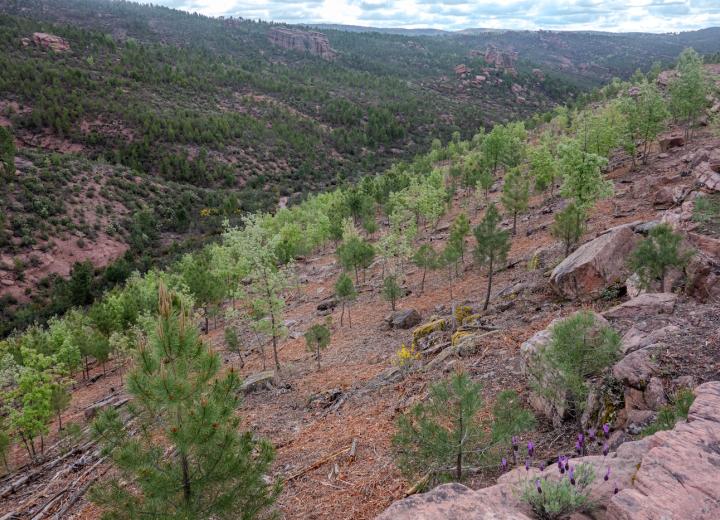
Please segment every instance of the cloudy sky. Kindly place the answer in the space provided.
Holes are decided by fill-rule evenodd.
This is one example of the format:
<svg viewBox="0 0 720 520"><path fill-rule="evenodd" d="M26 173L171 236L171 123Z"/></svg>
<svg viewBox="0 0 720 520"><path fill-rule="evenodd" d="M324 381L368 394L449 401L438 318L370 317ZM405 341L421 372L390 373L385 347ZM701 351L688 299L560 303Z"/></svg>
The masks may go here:
<svg viewBox="0 0 720 520"><path fill-rule="evenodd" d="M524 29L585 30L667 32L697 29L710 26L720 26L720 0L438 0L154 0L155 3L212 16L229 15L291 23L336 23L379 27L432 28L454 30L473 27Z"/></svg>

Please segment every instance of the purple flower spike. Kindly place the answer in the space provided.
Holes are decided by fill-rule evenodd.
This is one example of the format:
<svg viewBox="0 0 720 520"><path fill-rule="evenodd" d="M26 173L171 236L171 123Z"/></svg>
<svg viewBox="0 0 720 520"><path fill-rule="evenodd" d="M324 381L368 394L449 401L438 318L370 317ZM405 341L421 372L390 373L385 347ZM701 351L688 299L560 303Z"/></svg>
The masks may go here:
<svg viewBox="0 0 720 520"><path fill-rule="evenodd" d="M607 456L609 452L609 445L606 443L604 443L602 452L604 456Z"/></svg>
<svg viewBox="0 0 720 520"><path fill-rule="evenodd" d="M525 467L526 471L529 471L530 467L530 463L529 459L526 459L525 463Z"/></svg>
<svg viewBox="0 0 720 520"><path fill-rule="evenodd" d="M604 481L608 481L610 476L611 471L609 466L608 465L606 473L604 477Z"/></svg>
<svg viewBox="0 0 720 520"><path fill-rule="evenodd" d="M574 472L574 467L571 467L569 470L568 475L571 485L573 485L573 487L576 483Z"/></svg>
<svg viewBox="0 0 720 520"><path fill-rule="evenodd" d="M507 470L507 464L508 466L507 459L503 457L501 461L501 467L503 472Z"/></svg>
<svg viewBox="0 0 720 520"><path fill-rule="evenodd" d="M594 441L595 439L596 433L596 429L594 428L590 428L588 431L588 436L590 441Z"/></svg>
<svg viewBox="0 0 720 520"><path fill-rule="evenodd" d="M535 447L533 442L531 441L529 441L527 446L528 454L531 458L533 456Z"/></svg>
<svg viewBox="0 0 720 520"><path fill-rule="evenodd" d="M583 433L579 433L578 436L578 443L581 445L583 445L585 441L585 437Z"/></svg>
<svg viewBox="0 0 720 520"><path fill-rule="evenodd" d="M539 494L543 493L542 492L541 483L539 478L535 480L536 488Z"/></svg>
<svg viewBox="0 0 720 520"><path fill-rule="evenodd" d="M582 445L579 440L576 442L575 449L578 455L580 455L582 452Z"/></svg>
<svg viewBox="0 0 720 520"><path fill-rule="evenodd" d="M613 494L617 494L619 491L618 483L616 482L615 481L614 487Z"/></svg>
<svg viewBox="0 0 720 520"><path fill-rule="evenodd" d="M609 438L610 426L608 423L605 423L602 428L603 428L603 432L606 439L608 439Z"/></svg>
<svg viewBox="0 0 720 520"><path fill-rule="evenodd" d="M512 436L511 441L514 452L518 450L518 440L516 436Z"/></svg>
<svg viewBox="0 0 720 520"><path fill-rule="evenodd" d="M558 461L558 464L561 475L565 473L566 458L565 456L561 456Z"/></svg>
<svg viewBox="0 0 720 520"><path fill-rule="evenodd" d="M565 458L565 469L566 471L569 470L570 467L569 462L569 458Z"/></svg>
<svg viewBox="0 0 720 520"><path fill-rule="evenodd" d="M546 466L545 462L543 461L541 461L539 467L540 471L543 472Z"/></svg>

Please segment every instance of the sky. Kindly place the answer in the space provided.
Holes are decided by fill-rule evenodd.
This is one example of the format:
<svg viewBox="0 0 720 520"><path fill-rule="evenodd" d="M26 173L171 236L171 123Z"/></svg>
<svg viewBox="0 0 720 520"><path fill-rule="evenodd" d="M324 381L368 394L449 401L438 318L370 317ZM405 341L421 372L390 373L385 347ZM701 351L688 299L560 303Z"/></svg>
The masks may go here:
<svg viewBox="0 0 720 520"><path fill-rule="evenodd" d="M720 0L438 0L153 0L154 3L211 16L235 16L296 24L333 23L378 27L431 28L450 30L473 28L573 30L595 30L619 32L674 32L720 25Z"/></svg>

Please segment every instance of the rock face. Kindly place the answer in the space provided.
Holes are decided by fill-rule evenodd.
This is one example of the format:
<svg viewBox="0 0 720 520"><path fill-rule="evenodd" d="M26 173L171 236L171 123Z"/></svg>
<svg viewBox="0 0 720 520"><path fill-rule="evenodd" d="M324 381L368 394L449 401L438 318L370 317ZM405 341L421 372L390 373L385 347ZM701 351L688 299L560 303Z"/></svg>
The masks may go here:
<svg viewBox="0 0 720 520"><path fill-rule="evenodd" d="M514 72L515 70L515 63L518 58L518 52L502 50L493 45L489 45L486 50L484 56L484 60L490 65L498 69Z"/></svg>
<svg viewBox="0 0 720 520"><path fill-rule="evenodd" d="M407 329L417 326L421 321L421 315L414 309L408 309L406 310L400 310L392 313L386 320L392 328L403 329Z"/></svg>
<svg viewBox="0 0 720 520"><path fill-rule="evenodd" d="M680 423L671 431L660 432L647 439L650 448L643 457L632 486L624 489L610 500L608 508L608 518L623 520L689 519L708 520L720 518L720 381L703 384L695 390L696 399L690 410L687 423Z"/></svg>
<svg viewBox="0 0 720 520"><path fill-rule="evenodd" d="M699 184L700 184L708 190L714 192L720 191L720 164L712 164L709 162L703 162L696 167L693 172Z"/></svg>
<svg viewBox="0 0 720 520"><path fill-rule="evenodd" d="M552 271L550 279L551 286L557 293L565 298L587 300L599 297L605 289L616 283L621 283L628 278L627 260L639 239L638 235L634 233L630 226L623 226L612 230L583 245L570 255Z"/></svg>
<svg viewBox="0 0 720 520"><path fill-rule="evenodd" d="M37 32L32 34L32 39L35 45L44 48L49 48L56 52L64 52L70 50L70 45L66 40L58 36L46 33Z"/></svg>
<svg viewBox="0 0 720 520"><path fill-rule="evenodd" d="M679 423L673 430L660 432L638 441L623 443L617 450L606 457L592 456L572 458L571 465L586 463L594 468L596 478L589 488L589 496L598 506L592 517L616 520L712 520L720 518L720 410L720 382L705 383L695 390L696 398L690 410L688 421ZM377 518L383 520L527 520L535 517L518 499L518 487L528 480L533 483L536 478L558 479L562 477L553 465L543 471L532 467L528 473L521 467L499 477L497 485L475 491L459 484L442 485L426 493L409 497L394 503ZM609 466L612 478L606 482L602 477ZM619 490L619 494L612 494L616 485ZM580 514L571 518L588 518Z"/></svg>
<svg viewBox="0 0 720 520"><path fill-rule="evenodd" d="M271 370L248 375L242 382L241 390L245 393L250 393L271 387L275 379L275 372Z"/></svg>
<svg viewBox="0 0 720 520"><path fill-rule="evenodd" d="M648 317L659 314L672 314L674 310L677 299L677 295L672 293L643 293L628 301L614 307L604 312L603 315L609 319L635 319Z"/></svg>
<svg viewBox="0 0 720 520"><path fill-rule="evenodd" d="M302 52L307 52L327 60L332 60L337 57L337 53L331 48L326 35L322 33L313 31L303 31L295 29L283 28L271 28L268 34L269 41L274 45L290 50L294 50Z"/></svg>
<svg viewBox="0 0 720 520"><path fill-rule="evenodd" d="M541 353L550 344L552 327L562 319L556 319L545 329L537 333L521 345L522 371L527 376L531 387L536 385L546 389L551 381L559 377L555 372L544 363ZM530 393L530 403L534 409L551 419L555 426L560 426L568 414L570 405L565 394L549 395L534 392ZM606 319L597 313L593 313L596 328L610 326Z"/></svg>

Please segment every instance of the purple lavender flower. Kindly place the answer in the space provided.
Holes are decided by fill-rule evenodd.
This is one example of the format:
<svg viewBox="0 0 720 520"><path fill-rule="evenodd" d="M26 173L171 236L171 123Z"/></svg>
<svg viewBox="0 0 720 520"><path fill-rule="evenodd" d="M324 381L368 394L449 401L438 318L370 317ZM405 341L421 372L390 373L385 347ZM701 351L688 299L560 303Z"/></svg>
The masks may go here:
<svg viewBox="0 0 720 520"><path fill-rule="evenodd" d="M583 433L579 433L578 436L578 441L577 441L580 445L584 445L585 439L585 437Z"/></svg>
<svg viewBox="0 0 720 520"><path fill-rule="evenodd" d="M573 485L573 487L576 483L574 472L574 467L571 467L569 470L568 475L571 485Z"/></svg>
<svg viewBox="0 0 720 520"><path fill-rule="evenodd" d="M616 481L614 485L614 487L613 494L617 494L619 491L619 489L617 481Z"/></svg>
<svg viewBox="0 0 720 520"><path fill-rule="evenodd" d="M609 466L608 465L606 473L604 477L604 481L608 481L610 476L611 471Z"/></svg>
<svg viewBox="0 0 720 520"><path fill-rule="evenodd" d="M594 428L590 428L588 431L588 435L589 439L591 442L595 440L596 433L596 429Z"/></svg>
<svg viewBox="0 0 720 520"><path fill-rule="evenodd" d="M534 449L535 447L533 442L531 441L529 441L527 445L527 448L529 457L532 457L534 453Z"/></svg>
<svg viewBox="0 0 720 520"><path fill-rule="evenodd" d="M526 459L525 463L525 467L526 471L529 471L530 467L530 460L528 459Z"/></svg>
<svg viewBox="0 0 720 520"><path fill-rule="evenodd" d="M503 472L505 472L507 470L508 462L507 464L507 460L504 456L501 461L501 467Z"/></svg>
<svg viewBox="0 0 720 520"><path fill-rule="evenodd" d="M582 445L579 440L576 442L575 449L578 455L581 455L582 453Z"/></svg>
<svg viewBox="0 0 720 520"><path fill-rule="evenodd" d="M543 461L541 461L539 465L539 468L541 472L543 472L546 466L545 462Z"/></svg>
<svg viewBox="0 0 720 520"><path fill-rule="evenodd" d="M602 452L604 456L607 456L609 452L609 447L608 443L604 443L603 447Z"/></svg>
<svg viewBox="0 0 720 520"><path fill-rule="evenodd" d="M565 459L565 469L566 471L569 470L570 466L569 463L569 459L567 456Z"/></svg>
<svg viewBox="0 0 720 520"><path fill-rule="evenodd" d="M514 452L518 450L518 439L516 436L512 436L511 441Z"/></svg>
<svg viewBox="0 0 720 520"><path fill-rule="evenodd" d="M542 492L541 483L539 477L535 482L536 488L539 494L543 493Z"/></svg>
<svg viewBox="0 0 720 520"><path fill-rule="evenodd" d="M605 438L608 439L609 437L610 430L610 426L609 423L605 423L602 428Z"/></svg>
<svg viewBox="0 0 720 520"><path fill-rule="evenodd" d="M564 474L565 470L565 456L561 455L558 459L558 467L561 474Z"/></svg>

